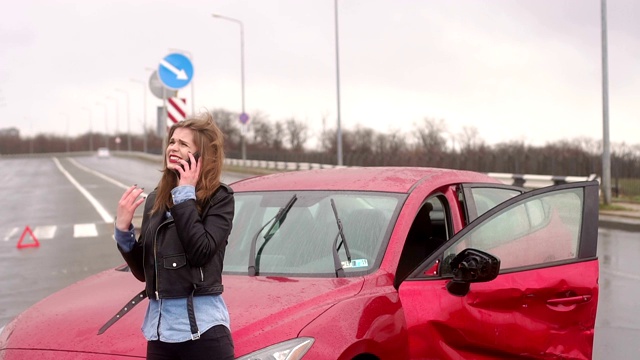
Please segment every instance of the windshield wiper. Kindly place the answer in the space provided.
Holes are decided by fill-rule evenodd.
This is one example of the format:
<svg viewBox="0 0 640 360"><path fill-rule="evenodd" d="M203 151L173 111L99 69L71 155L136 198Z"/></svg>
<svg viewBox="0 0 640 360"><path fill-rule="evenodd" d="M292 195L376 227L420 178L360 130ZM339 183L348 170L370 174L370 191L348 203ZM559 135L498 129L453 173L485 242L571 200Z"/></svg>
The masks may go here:
<svg viewBox="0 0 640 360"><path fill-rule="evenodd" d="M334 239L332 248L333 250L333 255L336 277L345 277L345 273L340 260L338 252L343 243L348 261L351 262L351 257L347 242L343 230L343 225L341 219L339 218L334 200L331 198L330 200L331 204L338 228L338 233ZM338 238L342 238L340 245L337 244Z"/></svg>
<svg viewBox="0 0 640 360"><path fill-rule="evenodd" d="M298 198L295 193L284 207L280 208L276 215L265 223L253 236L250 248L248 272L249 276L254 276L258 273L257 268L259 265L259 260L255 257L259 258L266 244L278 230L285 219L289 211ZM256 245L258 236L272 220L274 222L267 232L264 237L264 242L259 250L257 257L256 254Z"/></svg>

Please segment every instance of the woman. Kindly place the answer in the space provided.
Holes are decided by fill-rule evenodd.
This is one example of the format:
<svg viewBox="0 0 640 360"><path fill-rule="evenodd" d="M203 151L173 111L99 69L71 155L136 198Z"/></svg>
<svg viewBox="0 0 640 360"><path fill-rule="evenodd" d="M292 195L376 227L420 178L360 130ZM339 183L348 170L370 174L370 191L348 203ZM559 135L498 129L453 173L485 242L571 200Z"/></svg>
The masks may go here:
<svg viewBox="0 0 640 360"><path fill-rule="evenodd" d="M150 299L142 330L147 341L147 359L234 359L234 349L229 327L229 314L221 295L223 288L221 277L226 244L231 229L234 212L233 190L220 182L223 160L223 136L209 113L174 124L169 131L162 176L157 187L146 200L140 235L136 242L132 220L136 209L146 199L139 197L144 190L134 185L126 190L118 204L115 225L115 236L120 252L136 278L146 283L146 294Z"/></svg>

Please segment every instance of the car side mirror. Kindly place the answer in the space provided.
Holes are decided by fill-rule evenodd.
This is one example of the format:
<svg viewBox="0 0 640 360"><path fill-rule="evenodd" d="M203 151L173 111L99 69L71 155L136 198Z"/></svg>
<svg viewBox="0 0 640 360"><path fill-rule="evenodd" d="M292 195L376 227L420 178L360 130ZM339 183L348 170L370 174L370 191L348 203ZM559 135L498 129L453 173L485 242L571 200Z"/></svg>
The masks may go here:
<svg viewBox="0 0 640 360"><path fill-rule="evenodd" d="M500 267L500 260L496 257L488 253L475 249L469 248L462 251L453 258L450 264L453 278L446 286L450 294L457 296L464 296L470 291L470 283L491 281L497 277Z"/></svg>

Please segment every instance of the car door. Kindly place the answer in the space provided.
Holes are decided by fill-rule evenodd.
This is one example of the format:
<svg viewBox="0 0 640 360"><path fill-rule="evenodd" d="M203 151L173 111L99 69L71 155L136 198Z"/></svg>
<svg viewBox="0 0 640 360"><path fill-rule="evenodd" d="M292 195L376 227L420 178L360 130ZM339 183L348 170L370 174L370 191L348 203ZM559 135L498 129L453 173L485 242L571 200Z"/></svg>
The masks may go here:
<svg viewBox="0 0 640 360"><path fill-rule="evenodd" d="M410 274L398 289L406 319L411 357L423 359L561 358L591 359L598 294L597 224L599 199L597 182L581 182L534 190L514 197L487 211L458 233ZM469 276L460 278L464 270Z"/></svg>

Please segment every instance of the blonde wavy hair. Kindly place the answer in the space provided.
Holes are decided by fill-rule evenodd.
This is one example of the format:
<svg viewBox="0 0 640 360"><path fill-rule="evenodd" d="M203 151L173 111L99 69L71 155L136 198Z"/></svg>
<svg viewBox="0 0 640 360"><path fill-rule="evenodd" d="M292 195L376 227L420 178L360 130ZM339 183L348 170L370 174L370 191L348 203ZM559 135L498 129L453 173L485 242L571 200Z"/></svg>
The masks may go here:
<svg viewBox="0 0 640 360"><path fill-rule="evenodd" d="M176 129L181 128L191 129L194 133L194 141L200 153L198 161L202 166L196 186L196 201L199 213L205 207L210 198L220 185L220 181L224 159L224 138L223 134L216 124L211 113L202 113L175 124L169 129L167 137L167 145ZM150 212L165 211L173 206L171 190L178 185L178 179L174 171L167 168L166 149L163 153L163 164L162 175L157 187L157 193L154 205Z"/></svg>

